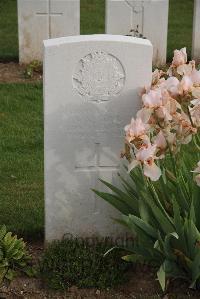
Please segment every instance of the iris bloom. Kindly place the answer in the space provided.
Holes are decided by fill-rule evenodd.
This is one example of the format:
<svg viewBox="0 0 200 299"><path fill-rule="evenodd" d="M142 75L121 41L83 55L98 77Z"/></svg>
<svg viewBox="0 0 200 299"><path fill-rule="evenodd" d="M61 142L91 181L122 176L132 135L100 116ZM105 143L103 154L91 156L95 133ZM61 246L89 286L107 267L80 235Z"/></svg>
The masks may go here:
<svg viewBox="0 0 200 299"><path fill-rule="evenodd" d="M186 49L185 47L180 50L177 50L177 48L174 52L174 55L172 63L172 66L177 67L181 65L186 63L187 61L187 56Z"/></svg>
<svg viewBox="0 0 200 299"><path fill-rule="evenodd" d="M145 139L147 138L146 133L149 128L149 126L143 122L141 118L135 118L137 119L132 118L131 121L131 123L125 127L126 139L128 142L132 142L133 140L137 138L141 139Z"/></svg>
<svg viewBox="0 0 200 299"><path fill-rule="evenodd" d="M156 154L157 147L154 145L149 144L145 146L136 151L135 159L133 159L131 163L129 165L128 170L129 172L137 166L140 165L144 166L143 167L144 174L147 178L148 176L152 181L156 181L160 178L161 174L161 171L159 167L155 164L154 160L157 159Z"/></svg>

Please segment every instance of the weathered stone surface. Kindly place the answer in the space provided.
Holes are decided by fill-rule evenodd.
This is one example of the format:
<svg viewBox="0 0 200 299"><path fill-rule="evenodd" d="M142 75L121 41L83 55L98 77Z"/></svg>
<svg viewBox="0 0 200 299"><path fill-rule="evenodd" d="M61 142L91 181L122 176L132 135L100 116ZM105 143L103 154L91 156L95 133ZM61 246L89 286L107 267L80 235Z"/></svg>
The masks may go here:
<svg viewBox="0 0 200 299"><path fill-rule="evenodd" d="M18 20L19 42L19 59L21 63L28 63L34 60L42 60L43 50L43 40L50 38L72 35L80 34L80 0L18 0Z"/></svg>
<svg viewBox="0 0 200 299"><path fill-rule="evenodd" d="M168 21L168 14L169 0L144 0L146 1L139 0L106 0L106 33L111 34L120 34L125 35L129 34L133 34L137 32L150 40L152 43L154 51L153 54L153 65L160 65L165 64L166 60L167 43Z"/></svg>
<svg viewBox="0 0 200 299"><path fill-rule="evenodd" d="M194 3L194 8L193 25L193 33L192 50L192 58L200 62L200 0L195 0Z"/></svg>
<svg viewBox="0 0 200 299"><path fill-rule="evenodd" d="M151 83L152 47L150 41L131 37L111 35L94 35L92 36L82 36L70 37L48 40L44 42L45 51L44 62L44 93L45 103L44 107L45 123L45 192L46 214L46 240L58 239L68 232L74 236L84 237L89 236L110 236L114 238L124 233L124 229L110 219L119 215L110 205L99 198L92 192L91 188L102 190L102 185L97 178L102 178L113 183L117 182L117 174L120 164L119 156L123 146L123 129L140 106L140 100L138 94L140 88Z"/></svg>

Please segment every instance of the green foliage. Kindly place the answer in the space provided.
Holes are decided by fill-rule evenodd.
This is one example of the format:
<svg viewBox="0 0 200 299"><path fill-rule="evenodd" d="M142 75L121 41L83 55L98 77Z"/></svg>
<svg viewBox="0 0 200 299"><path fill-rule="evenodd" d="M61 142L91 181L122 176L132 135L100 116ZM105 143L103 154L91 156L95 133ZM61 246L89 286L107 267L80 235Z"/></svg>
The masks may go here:
<svg viewBox="0 0 200 299"><path fill-rule="evenodd" d="M27 65L24 71L24 77L28 79L29 78L33 78L34 74L34 73L38 73L42 75L42 64L41 62L37 60L33 60L30 64Z"/></svg>
<svg viewBox="0 0 200 299"><path fill-rule="evenodd" d="M26 250L26 245L23 239L18 239L16 235L14 237L11 232L7 232L6 226L4 224L0 229L0 283L5 279L12 280L17 274L20 271L26 272L27 274L31 272L31 268L28 265L28 261L30 260L30 256L28 254Z"/></svg>
<svg viewBox="0 0 200 299"><path fill-rule="evenodd" d="M128 227L135 237L135 242L133 248L126 248L131 254L122 258L128 261L146 261L156 266L158 270L157 276L163 291L166 287L166 283L170 279L180 278L188 281L191 288L200 287L200 189L194 182L191 170L195 168L196 163L200 160L200 153L195 144L190 142L179 155L180 159L174 159L173 156L165 158L163 169L163 174L159 181L152 183L149 179L145 178L139 168L131 172L129 178L125 179L121 177L123 187L123 191L111 185L104 181L102 181L113 193L104 193L97 191L93 191L98 195L118 209L123 214L119 222Z"/></svg>
<svg viewBox="0 0 200 299"><path fill-rule="evenodd" d="M120 252L114 252L110 255L104 258L104 253L110 248L111 244L105 240L102 242L99 241L89 242L83 240L73 239L64 239L64 240L52 242L47 248L41 261L40 266L41 274L49 287L57 289L65 289L73 285L80 287L93 287L104 288L113 286L123 282L125 279L125 273L128 267L128 263L120 259Z"/></svg>

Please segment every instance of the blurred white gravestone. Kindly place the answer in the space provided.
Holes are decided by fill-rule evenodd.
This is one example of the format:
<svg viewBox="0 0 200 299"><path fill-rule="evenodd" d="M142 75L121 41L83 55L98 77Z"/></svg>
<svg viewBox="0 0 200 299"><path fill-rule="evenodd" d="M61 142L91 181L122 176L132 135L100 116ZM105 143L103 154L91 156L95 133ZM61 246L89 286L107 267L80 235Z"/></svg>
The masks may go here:
<svg viewBox="0 0 200 299"><path fill-rule="evenodd" d="M97 178L102 178L113 183L117 181L117 173L119 169L120 158L120 152L123 148L124 135L123 128L140 107L140 100L138 93L141 88L150 84L152 67L152 46L149 41L137 38L113 35L92 35L90 36L77 36L48 40L44 42L44 95L45 143L45 170L46 240L60 239L65 234L82 237L95 236L110 236L114 238L121 235L125 231L110 218L119 216L115 209L94 194L90 188L102 190L102 185Z"/></svg>
<svg viewBox="0 0 200 299"><path fill-rule="evenodd" d="M200 62L200 0L195 0L194 3L194 8L193 25L193 34L192 51L192 58Z"/></svg>
<svg viewBox="0 0 200 299"><path fill-rule="evenodd" d="M141 35L149 39L153 46L153 64L158 66L166 63L167 42L168 22L168 15L169 1L167 0L106 0L106 34L118 34L127 35L129 34L137 36Z"/></svg>
<svg viewBox="0 0 200 299"><path fill-rule="evenodd" d="M51 38L80 34L80 0L18 0L18 20L19 42L19 59L20 63L29 63L34 60L38 60L42 61L43 47L43 40Z"/></svg>

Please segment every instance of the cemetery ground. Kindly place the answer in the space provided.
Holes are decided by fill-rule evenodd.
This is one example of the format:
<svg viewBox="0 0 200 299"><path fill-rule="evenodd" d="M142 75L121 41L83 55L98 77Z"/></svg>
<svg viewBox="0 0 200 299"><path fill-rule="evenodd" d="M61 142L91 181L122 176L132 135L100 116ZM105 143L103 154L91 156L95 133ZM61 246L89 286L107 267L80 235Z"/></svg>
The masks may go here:
<svg viewBox="0 0 200 299"><path fill-rule="evenodd" d="M28 242L29 250L33 257L33 263L38 265L38 261L44 252L43 242L44 232L44 215L43 151L43 109L41 72L34 72L29 76L27 67L18 65L17 17L15 0L0 0L0 108L0 134L1 138L0 155L0 224L6 223L8 229L22 237ZM127 282L114 287L101 290L100 287L78 289L74 284L64 291L51 291L40 278L28 278L23 275L16 279L9 285L5 282L0 288L0 298L89 298L112 298L121 299L130 298L151 299L162 298L158 283L155 280L155 274L153 270L146 266L135 265L126 270ZM168 58L171 58L173 49L185 46L191 51L193 0L170 0L168 47ZM81 34L102 33L104 29L104 9L103 0L81 0ZM199 298L199 294L193 293L187 294L187 289L179 284L172 287L170 294L163 298ZM97 262L101 263L105 249L97 256ZM82 256L82 252L78 251L73 255L75 259ZM84 260L90 265L91 259L87 256ZM100 270L96 268L93 275L97 275L95 271ZM103 273L102 280L107 276Z"/></svg>

